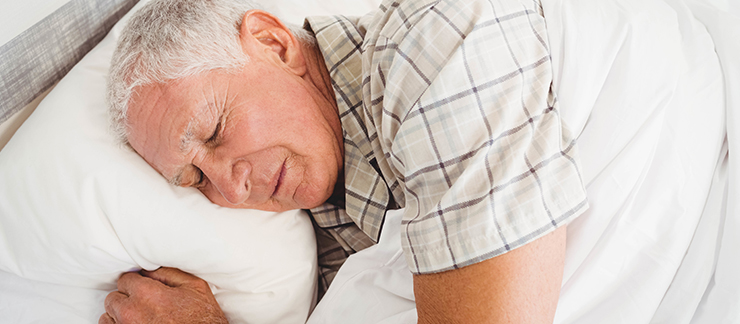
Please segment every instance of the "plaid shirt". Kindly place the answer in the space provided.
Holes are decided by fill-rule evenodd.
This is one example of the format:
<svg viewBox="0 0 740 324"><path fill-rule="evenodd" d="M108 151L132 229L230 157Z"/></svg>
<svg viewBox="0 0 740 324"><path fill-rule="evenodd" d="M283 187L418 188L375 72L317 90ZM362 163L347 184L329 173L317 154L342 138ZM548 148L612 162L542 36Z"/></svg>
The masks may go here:
<svg viewBox="0 0 740 324"><path fill-rule="evenodd" d="M491 258L523 245L572 220L587 208L587 199L580 175L575 140L560 118L556 99L552 90L552 73L544 19L539 3L533 0L385 0L377 11L358 19L337 16L308 18L306 28L314 32L330 73L337 100L345 141L345 200L330 202L311 210L317 232L324 289L348 255L377 243L387 208L405 208L402 224L402 246L411 273L422 274L455 269Z"/></svg>

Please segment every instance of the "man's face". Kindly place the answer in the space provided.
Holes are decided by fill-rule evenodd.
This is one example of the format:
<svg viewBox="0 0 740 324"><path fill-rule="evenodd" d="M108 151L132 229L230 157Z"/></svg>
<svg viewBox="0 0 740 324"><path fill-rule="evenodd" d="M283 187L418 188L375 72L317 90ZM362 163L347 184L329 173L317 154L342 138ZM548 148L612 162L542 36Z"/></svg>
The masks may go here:
<svg viewBox="0 0 740 324"><path fill-rule="evenodd" d="M128 111L128 121L130 126L129 141L132 147L152 166L171 182L184 186L198 187L212 202L225 207L250 208L275 211L314 207L325 201L332 193L342 165L343 153L340 124L335 108L306 83L304 79L288 72L275 63L252 60L238 75L213 72L159 85L150 85L137 89Z"/></svg>

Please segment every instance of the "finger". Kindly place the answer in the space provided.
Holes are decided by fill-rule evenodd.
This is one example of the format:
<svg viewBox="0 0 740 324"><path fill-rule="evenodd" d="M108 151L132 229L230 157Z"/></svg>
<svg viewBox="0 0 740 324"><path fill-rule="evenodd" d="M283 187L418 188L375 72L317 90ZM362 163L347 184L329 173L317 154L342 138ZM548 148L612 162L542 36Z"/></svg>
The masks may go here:
<svg viewBox="0 0 740 324"><path fill-rule="evenodd" d="M105 299L104 304L104 308L106 313L100 319L102 324L103 317L107 315L110 319L110 323L116 323L115 318L117 318L120 310L126 300L127 296L117 290L108 294Z"/></svg>
<svg viewBox="0 0 740 324"><path fill-rule="evenodd" d="M120 276L117 283L118 291L127 296L132 295L142 285L146 284L149 280L143 277L137 272L127 272Z"/></svg>
<svg viewBox="0 0 740 324"><path fill-rule="evenodd" d="M207 283L203 280L193 275L175 268L162 267L154 271L148 271L144 270L140 271L141 275L147 277L157 280L169 286L174 287L186 286L201 287L203 286L208 287Z"/></svg>
<svg viewBox="0 0 740 324"><path fill-rule="evenodd" d="M107 313L105 313L100 316L98 324L115 324L115 322L113 318Z"/></svg>

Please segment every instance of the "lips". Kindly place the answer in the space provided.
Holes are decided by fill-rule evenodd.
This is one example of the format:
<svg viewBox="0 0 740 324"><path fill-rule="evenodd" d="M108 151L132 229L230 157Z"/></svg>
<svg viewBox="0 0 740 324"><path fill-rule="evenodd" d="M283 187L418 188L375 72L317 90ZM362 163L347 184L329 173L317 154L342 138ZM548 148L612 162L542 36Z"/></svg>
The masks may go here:
<svg viewBox="0 0 740 324"><path fill-rule="evenodd" d="M277 178L278 178L272 194L270 195L274 197L278 192L281 186L281 185L284 181L287 170L285 166L285 160L278 171Z"/></svg>

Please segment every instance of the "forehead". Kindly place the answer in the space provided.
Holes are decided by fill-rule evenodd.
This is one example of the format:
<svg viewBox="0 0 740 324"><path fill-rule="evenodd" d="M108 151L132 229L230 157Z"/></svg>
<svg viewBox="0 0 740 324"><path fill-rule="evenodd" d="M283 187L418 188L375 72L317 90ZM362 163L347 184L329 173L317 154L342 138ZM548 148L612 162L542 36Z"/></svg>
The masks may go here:
<svg viewBox="0 0 740 324"><path fill-rule="evenodd" d="M182 80L165 84L152 84L137 88L130 103L127 114L129 133L128 139L132 147L151 165L170 180L176 172L178 167L182 165L186 156L184 142L192 132L199 122L208 115L208 106L203 99L203 90L198 87L201 83L190 80Z"/></svg>

